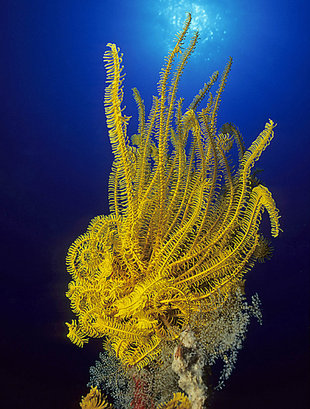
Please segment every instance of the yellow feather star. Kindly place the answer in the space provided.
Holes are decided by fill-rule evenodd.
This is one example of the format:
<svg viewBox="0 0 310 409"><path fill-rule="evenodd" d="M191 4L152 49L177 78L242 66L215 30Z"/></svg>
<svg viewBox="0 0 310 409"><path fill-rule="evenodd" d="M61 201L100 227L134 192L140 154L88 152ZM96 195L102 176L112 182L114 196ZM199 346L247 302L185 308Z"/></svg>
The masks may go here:
<svg viewBox="0 0 310 409"><path fill-rule="evenodd" d="M174 393L174 394L173 398L169 401L162 404L158 405L156 409L189 409L193 408L187 396L182 393L178 392L179 393Z"/></svg>
<svg viewBox="0 0 310 409"><path fill-rule="evenodd" d="M83 409L113 409L112 405L108 403L105 396L102 396L101 391L96 388L98 387L91 387L90 391L86 396L81 398L80 407Z"/></svg>
<svg viewBox="0 0 310 409"><path fill-rule="evenodd" d="M70 340L81 347L91 337L108 338L110 345L124 364L141 368L157 355L163 342L176 339L191 321L191 314L202 309L208 310L217 309L240 283L244 275L257 261L260 246L266 245L259 229L262 214L265 208L270 215L272 236L277 237L279 230L279 216L272 195L265 186L253 182L252 168L273 137L275 125L271 119L247 151L245 150L240 132L230 123L217 130L217 115L222 94L232 63L230 59L222 75L217 91L213 94L209 92L219 75L215 72L183 114L182 99L176 100L178 84L185 65L196 45L198 34L194 35L188 47L184 48L184 41L191 19L190 14L173 50L169 54L161 71L158 86L158 96L154 97L150 115L146 118L144 104L138 91L133 89L139 112L139 129L130 141L127 135L127 126L130 118L123 113L123 78L122 55L115 44L109 44L104 59L107 71L107 86L105 94L105 109L114 159L109 184L110 215L94 217L85 233L70 246L67 257L68 272L73 276L67 294L78 320L68 324ZM239 165L234 173L229 164L229 152L235 142L239 152ZM196 111L203 98L208 95L207 106L200 111Z"/></svg>

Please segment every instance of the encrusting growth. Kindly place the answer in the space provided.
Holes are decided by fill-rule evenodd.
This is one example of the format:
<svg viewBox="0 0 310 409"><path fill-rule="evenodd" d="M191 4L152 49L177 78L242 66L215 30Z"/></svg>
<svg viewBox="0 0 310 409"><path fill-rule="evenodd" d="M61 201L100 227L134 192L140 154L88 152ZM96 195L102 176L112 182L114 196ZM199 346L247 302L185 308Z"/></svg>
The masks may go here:
<svg viewBox="0 0 310 409"><path fill-rule="evenodd" d="M112 349L125 367L139 370L158 358L163 346L178 339L183 332L189 328L195 332L195 326L203 325L200 320L193 320L198 312L206 319L225 305L243 285L244 276L263 255L268 253L266 241L259 231L262 213L267 210L271 223L271 233L274 238L279 234L279 215L271 194L253 175L253 167L274 136L274 123L271 119L246 151L240 132L229 122L218 129L217 117L222 95L232 63L230 59L221 77L216 92L210 92L218 78L218 72L214 73L183 113L183 99L177 99L177 91L182 72L197 43L198 33L194 34L188 46L183 45L191 20L189 14L184 27L177 37L176 44L165 60L158 85L158 96L154 96L150 114L146 115L143 101L137 89L133 90L139 113L138 133L128 138L127 129L130 118L124 114L122 54L115 44L109 44L104 59L107 72L107 85L105 95L105 110L114 159L109 184L110 214L94 217L85 233L70 246L67 257L68 270L72 277L67 294L77 319L68 324L70 341L82 347L90 337L103 338L105 346ZM230 152L235 144L238 150L239 162L235 171L230 164ZM198 112L199 106L206 97L206 106Z"/></svg>

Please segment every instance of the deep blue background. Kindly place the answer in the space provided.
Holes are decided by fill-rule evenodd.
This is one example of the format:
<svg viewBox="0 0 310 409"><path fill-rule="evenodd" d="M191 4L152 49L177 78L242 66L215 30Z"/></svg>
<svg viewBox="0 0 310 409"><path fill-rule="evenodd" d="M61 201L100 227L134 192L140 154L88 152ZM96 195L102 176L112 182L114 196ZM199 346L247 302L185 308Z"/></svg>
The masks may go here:
<svg viewBox="0 0 310 409"><path fill-rule="evenodd" d="M158 80L158 73L180 19L184 20L186 11L191 11L194 18L208 16L208 22L200 21L201 40L184 76L179 93L189 102L216 68L223 69L230 54L235 60L223 100L219 122L231 121L238 125L248 146L261 130L269 117L278 123L275 137L258 164L264 169L262 178L273 194L282 215L281 222L284 232L273 242L275 250L272 260L253 269L248 276L248 294L258 291L263 303L263 327L253 323L236 369L224 390L218 393L214 408L263 409L307 408L309 373L309 146L309 32L308 27L309 3L305 1L260 0L188 1L11 0L1 3L1 71L0 75L1 131L1 209L1 338L1 407L43 409L77 408L81 394L87 394L88 369L97 357L101 345L94 341L81 350L67 341L64 323L73 317L64 295L69 278L65 268L65 257L68 246L85 228L92 217L107 212L107 181L112 159L103 110L105 74L102 58L108 42L115 42L124 51L126 114L134 116L129 131L134 134L137 114L131 93L131 87L138 86L148 109Z"/></svg>

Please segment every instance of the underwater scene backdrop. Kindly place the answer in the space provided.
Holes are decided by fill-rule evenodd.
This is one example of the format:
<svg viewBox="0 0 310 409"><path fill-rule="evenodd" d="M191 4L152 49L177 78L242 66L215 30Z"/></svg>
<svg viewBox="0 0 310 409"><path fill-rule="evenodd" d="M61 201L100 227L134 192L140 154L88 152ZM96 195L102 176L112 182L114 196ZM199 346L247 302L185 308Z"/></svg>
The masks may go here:
<svg viewBox="0 0 310 409"><path fill-rule="evenodd" d="M309 384L309 239L309 94L308 90L309 54L308 5L303 0L288 4L278 1L171 1L50 1L16 1L6 2L2 11L1 118L1 242L2 304L3 318L1 342L2 403L13 408L78 408L81 396L88 393L89 369L98 360L102 345L101 339L91 339L82 350L68 340L66 323L74 319L66 294L70 277L66 269L67 250L73 241L86 230L90 220L99 215L109 215L108 186L113 157L103 105L106 82L106 70L102 59L109 43L115 43L124 55L124 115L132 117L128 125L128 135L136 134L138 126L137 106L131 89L137 87L149 113L165 57L174 45L175 34L181 31L188 12L192 15L190 35L199 30L199 40L180 81L178 95L184 97L184 106L188 106L215 70L222 73L231 56L233 61L217 118L219 127L228 122L238 125L247 149L263 129L270 117L276 124L275 136L256 166L256 175L270 190L280 211L281 232L276 240L271 237L268 213L264 214L261 229L274 249L270 261L256 264L246 277L246 294L250 297L257 292L261 301L262 325L252 319L234 370L222 389L216 392L212 404L213 408L307 408L309 403L307 388ZM170 288L171 299L181 300Z"/></svg>

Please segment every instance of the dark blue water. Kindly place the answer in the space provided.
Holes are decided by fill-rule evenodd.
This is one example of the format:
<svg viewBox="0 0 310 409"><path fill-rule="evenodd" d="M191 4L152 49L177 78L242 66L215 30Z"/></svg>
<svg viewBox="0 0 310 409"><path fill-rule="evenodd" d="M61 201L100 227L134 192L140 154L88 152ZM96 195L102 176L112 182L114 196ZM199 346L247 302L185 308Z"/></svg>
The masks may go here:
<svg viewBox="0 0 310 409"><path fill-rule="evenodd" d="M258 164L264 171L261 177L273 194L282 215L281 224L284 231L273 243L275 250L272 260L253 269L248 276L248 294L258 292L263 304L263 326L251 325L245 348L240 354L236 369L224 390L218 394L214 407L246 409L307 408L309 375L309 191L309 111L309 4L305 1L284 2L279 0L245 1L241 0L209 1L152 1L10 0L1 4L1 109L1 257L1 400L3 407L43 409L77 408L81 394L87 394L88 368L97 358L101 343L93 341L81 350L67 340L65 322L73 318L64 294L69 278L65 266L65 252L74 239L85 230L89 220L96 215L108 213L107 184L112 158L105 122L103 103L105 72L102 58L108 42L116 43L124 52L126 114L134 116L128 132L135 133L137 113L130 89L137 86L148 109L158 81L158 74L175 32L181 27L187 11L192 11L194 28L201 29L200 42L183 78L179 92L189 103L215 69L223 69L230 55L235 62L224 95L219 121L223 123L229 121L238 125L248 146L263 128L269 117L278 123L275 137Z"/></svg>

